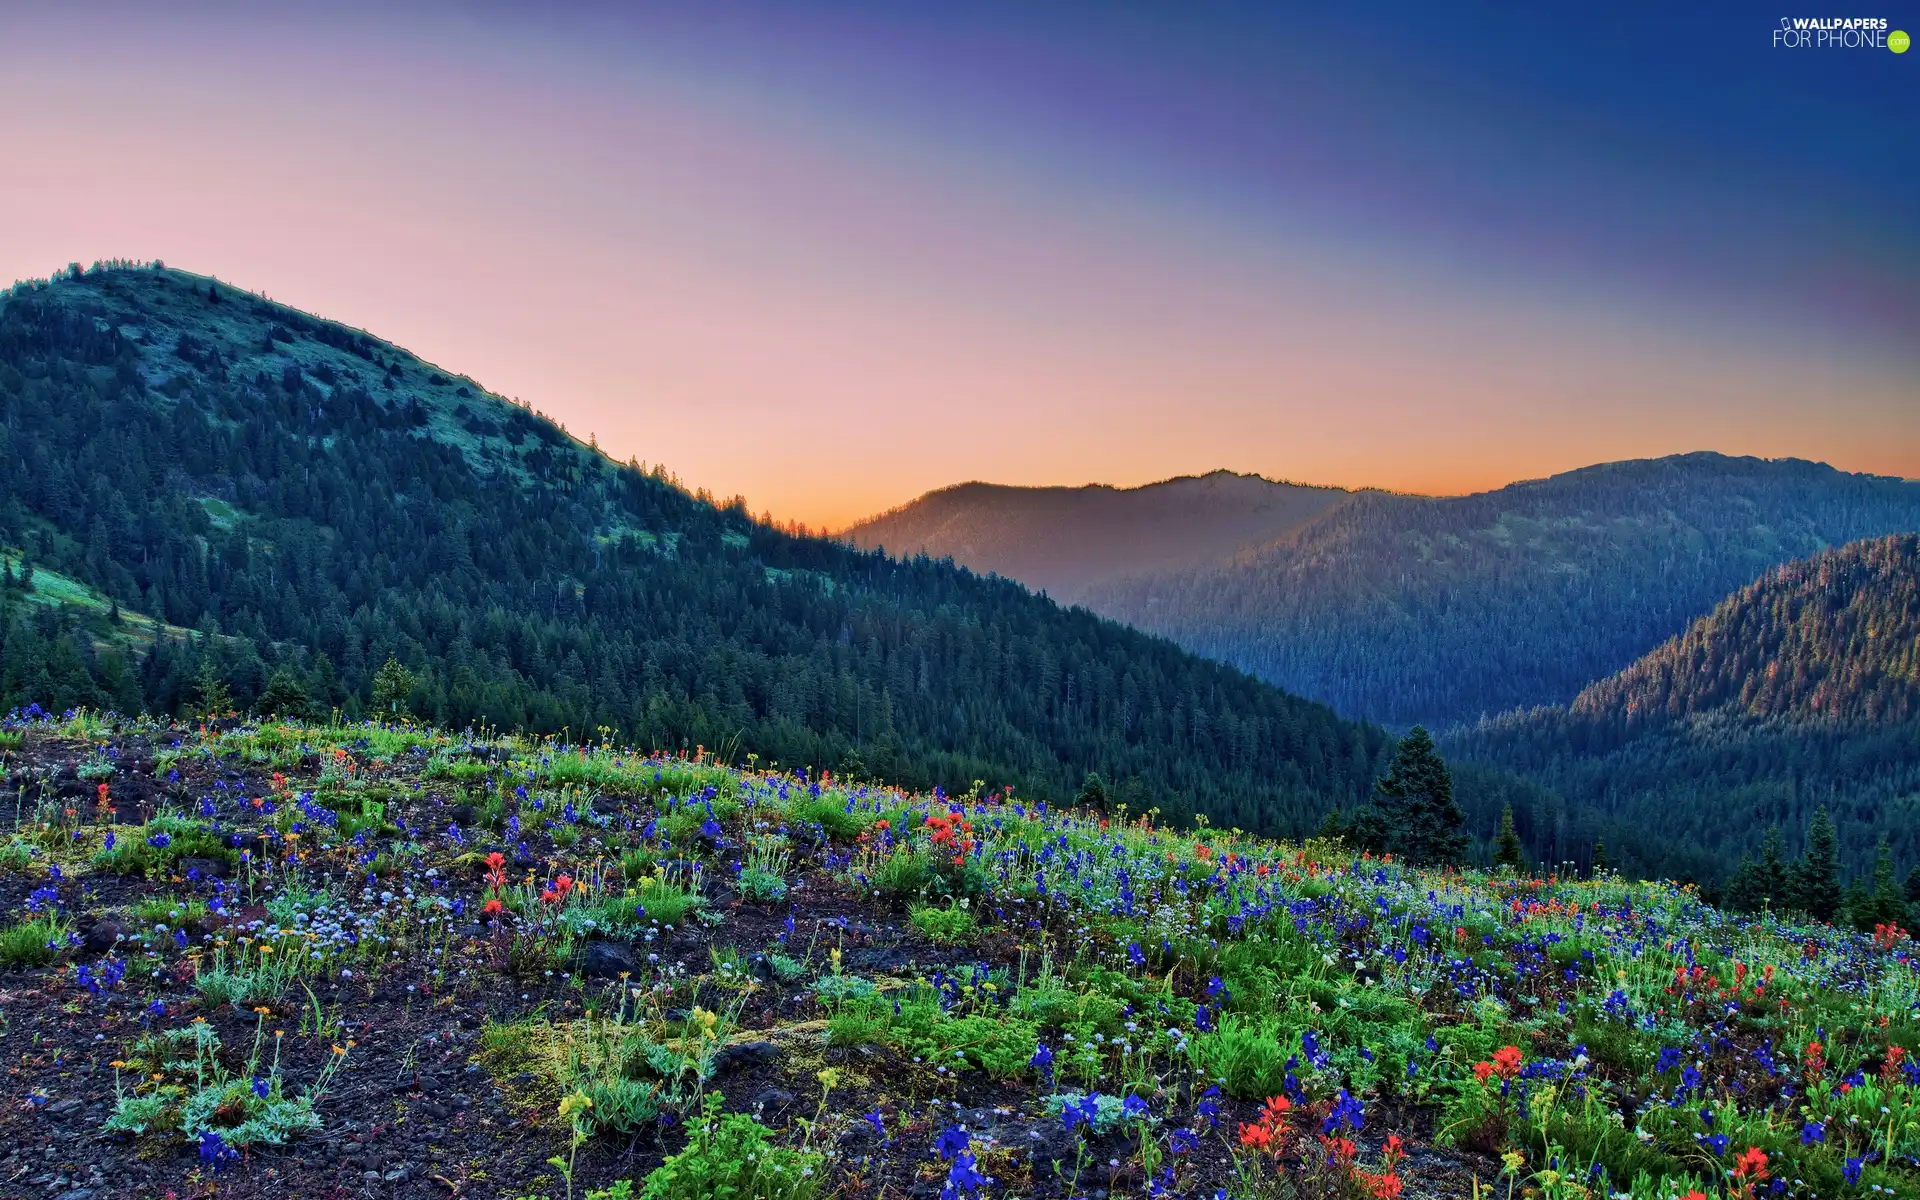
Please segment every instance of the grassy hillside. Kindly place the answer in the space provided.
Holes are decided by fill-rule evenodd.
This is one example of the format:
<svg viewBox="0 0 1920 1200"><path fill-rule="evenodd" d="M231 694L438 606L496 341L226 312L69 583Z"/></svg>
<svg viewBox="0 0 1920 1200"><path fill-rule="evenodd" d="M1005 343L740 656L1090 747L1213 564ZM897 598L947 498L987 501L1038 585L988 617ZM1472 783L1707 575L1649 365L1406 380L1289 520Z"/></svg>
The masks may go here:
<svg viewBox="0 0 1920 1200"><path fill-rule="evenodd" d="M375 726L242 725L212 730L88 719L0 722L0 762L20 823L0 844L0 962L12 1093L0 1169L10 1195L214 1196L232 1200L345 1195L606 1200L1159 1197L1385 1200L1911 1196L1920 1177L1920 960L1899 928L1859 935L1816 923L1728 915L1669 883L1410 869L1319 842L1291 844L1043 809L1000 794L913 794L624 749Z"/></svg>
<svg viewBox="0 0 1920 1200"><path fill-rule="evenodd" d="M1570 702L1587 684L1621 670L1771 567L1856 539L1920 530L1920 483L1840 472L1822 464L1693 454L1665 459L1612 463L1457 499L1365 493L1333 508L1281 542L1224 567L1159 574L1092 587L1083 600L1087 606L1351 713L1386 722L1450 726L1516 708Z"/></svg>
<svg viewBox="0 0 1920 1200"><path fill-rule="evenodd" d="M1219 471L1203 476L1171 479L1142 487L1014 487L971 482L932 492L906 505L853 526L842 535L863 549L882 548L899 556L923 553L1018 581L1063 603L1077 603L1094 587L1125 575L1210 567L1282 537L1351 496L1344 489L1304 486Z"/></svg>
<svg viewBox="0 0 1920 1200"><path fill-rule="evenodd" d="M1040 797L1070 797L1090 769L1104 774L1130 802L1270 831L1303 827L1328 805L1363 796L1385 736L1162 642L946 565L897 561L769 528L651 473L611 461L538 415L364 333L183 272L116 266L13 289L0 306L0 543L107 604L204 636L120 644L90 606L10 603L0 630L0 703L180 711L207 658L243 707L267 695L282 709L363 711L377 671L391 656L411 670L399 702L434 721L581 733L604 729L651 748L736 747L779 761L962 791L977 778Z"/></svg>
<svg viewBox="0 0 1920 1200"><path fill-rule="evenodd" d="M1681 633L1621 672L1586 688L1570 705L1516 712L1455 735L1447 742L1450 753L1525 773L1580 810L1571 831L1547 830L1537 804L1515 805L1524 832L1535 839L1565 836L1571 849L1600 837L1640 868L1723 878L1741 853L1755 850L1767 829L1780 827L1791 850L1817 805L1833 810L1846 860L1864 865L1883 834L1901 864L1920 863L1920 562L1920 536L1896 535L1854 543L1780 567L1725 599Z"/></svg>

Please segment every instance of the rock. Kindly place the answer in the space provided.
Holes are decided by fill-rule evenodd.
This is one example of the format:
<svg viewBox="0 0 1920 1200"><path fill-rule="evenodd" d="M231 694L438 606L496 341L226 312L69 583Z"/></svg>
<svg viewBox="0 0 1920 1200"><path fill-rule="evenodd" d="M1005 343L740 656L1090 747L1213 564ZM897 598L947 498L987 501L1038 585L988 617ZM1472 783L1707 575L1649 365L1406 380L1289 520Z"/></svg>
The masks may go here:
<svg viewBox="0 0 1920 1200"><path fill-rule="evenodd" d="M753 1101L753 1106L763 1117L783 1109L794 1102L795 1097L792 1093L782 1089L770 1087L759 1093Z"/></svg>
<svg viewBox="0 0 1920 1200"><path fill-rule="evenodd" d="M472 804L462 804L454 805L448 814L451 823L464 829L471 827L476 819L476 812Z"/></svg>
<svg viewBox="0 0 1920 1200"><path fill-rule="evenodd" d="M84 1102L78 1097L68 1097L49 1103L42 1111L46 1114L52 1116L62 1115L79 1109Z"/></svg>
<svg viewBox="0 0 1920 1200"><path fill-rule="evenodd" d="M90 951L97 953L104 953L110 950L127 935L125 928L119 921L110 918L97 921L85 936L85 947Z"/></svg>
<svg viewBox="0 0 1920 1200"><path fill-rule="evenodd" d="M184 877L204 879L224 879L229 877L229 866L223 859L198 857L189 857L180 859L177 869Z"/></svg>
<svg viewBox="0 0 1920 1200"><path fill-rule="evenodd" d="M591 806L594 813L601 816L611 816L620 813L624 807L619 797L605 795L595 796Z"/></svg>
<svg viewBox="0 0 1920 1200"><path fill-rule="evenodd" d="M749 1066L771 1064L779 1058L780 1050L774 1043L761 1041L728 1044L714 1054L714 1068L716 1072L726 1072Z"/></svg>
<svg viewBox="0 0 1920 1200"><path fill-rule="evenodd" d="M623 973L631 973L635 968L635 958L633 948L627 943L592 938L586 945L582 970L587 976L609 978L616 977Z"/></svg>

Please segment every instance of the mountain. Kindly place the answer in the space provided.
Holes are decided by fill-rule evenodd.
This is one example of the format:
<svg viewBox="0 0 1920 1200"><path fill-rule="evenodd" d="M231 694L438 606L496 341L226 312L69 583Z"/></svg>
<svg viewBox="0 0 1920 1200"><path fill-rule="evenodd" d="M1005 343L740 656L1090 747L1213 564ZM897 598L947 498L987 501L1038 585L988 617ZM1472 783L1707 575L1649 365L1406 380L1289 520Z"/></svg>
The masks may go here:
<svg viewBox="0 0 1920 1200"><path fill-rule="evenodd" d="M790 535L601 454L542 417L365 333L178 270L112 263L0 294L0 547L10 554L0 635L0 704L100 705L180 712L207 662L240 702L361 712L389 656L413 672L386 678L416 715L444 724L479 723L676 749L695 745L961 791L978 779L1040 798L1069 797L1092 768L1131 802L1260 830L1298 829L1327 807L1365 795L1386 735L1156 639L941 562L892 560L833 541Z"/></svg>
<svg viewBox="0 0 1920 1200"><path fill-rule="evenodd" d="M1863 864L1883 833L1902 862L1920 861L1920 536L1905 534L1863 540L1770 570L1629 667L1584 689L1569 705L1508 714L1446 739L1451 755L1521 773L1564 801L1568 811L1524 800L1516 806L1517 824L1544 849L1578 852L1598 837L1651 871L1718 878L1771 827L1781 826L1791 842L1821 803L1832 809L1848 859Z"/></svg>
<svg viewBox="0 0 1920 1200"><path fill-rule="evenodd" d="M1079 599L1092 610L1158 634L1342 711L1389 723L1451 727L1510 709L1569 702L1589 683L1623 669L1768 568L1852 540L1920 529L1920 482L1845 473L1819 463L1695 454L1596 466L1471 496L1438 498L1366 491L1337 504L1272 544L1224 565L1152 573L1095 584Z"/></svg>
<svg viewBox="0 0 1920 1200"><path fill-rule="evenodd" d="M1189 570L1219 565L1240 551L1276 541L1352 495L1343 489L1290 484L1221 470L1201 477L1180 477L1140 487L1014 487L972 482L942 489L849 528L841 535L863 549L883 548L897 555L926 554L1021 582L1064 603L1077 603L1091 588L1131 574Z"/></svg>

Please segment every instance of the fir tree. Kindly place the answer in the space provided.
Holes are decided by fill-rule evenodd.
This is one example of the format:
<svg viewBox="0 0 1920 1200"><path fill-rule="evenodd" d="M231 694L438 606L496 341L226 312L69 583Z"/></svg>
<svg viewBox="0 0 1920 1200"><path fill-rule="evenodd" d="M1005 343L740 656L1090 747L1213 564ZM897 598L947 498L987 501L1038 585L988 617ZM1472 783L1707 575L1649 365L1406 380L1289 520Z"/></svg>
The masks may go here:
<svg viewBox="0 0 1920 1200"><path fill-rule="evenodd" d="M217 669L210 653L202 658L196 681L199 715L211 719L217 719L225 716L232 710L232 699L227 685Z"/></svg>
<svg viewBox="0 0 1920 1200"><path fill-rule="evenodd" d="M1611 865L1604 840L1596 839L1592 856L1591 869L1593 874L1598 875L1606 873L1611 869Z"/></svg>
<svg viewBox="0 0 1920 1200"><path fill-rule="evenodd" d="M1784 857L1784 843L1777 826L1769 829L1762 846L1762 856L1755 869L1755 883L1754 906L1790 906L1792 902L1792 882Z"/></svg>
<svg viewBox="0 0 1920 1200"><path fill-rule="evenodd" d="M1375 792L1381 799L1380 808L1389 825L1389 845L1413 863L1455 865L1462 862L1469 840L1464 830L1464 816L1453 797L1451 775L1424 727L1416 726L1399 742L1394 760L1387 774L1375 784Z"/></svg>
<svg viewBox="0 0 1920 1200"><path fill-rule="evenodd" d="M304 678L291 663L276 670L269 679L267 686L255 704L255 710L265 715L303 719L313 715L313 699Z"/></svg>
<svg viewBox="0 0 1920 1200"><path fill-rule="evenodd" d="M1889 841L1884 834L1878 842L1872 879L1870 921L1867 926L1882 924L1903 924L1907 916L1907 905L1897 878Z"/></svg>
<svg viewBox="0 0 1920 1200"><path fill-rule="evenodd" d="M1525 852L1514 825L1513 810L1511 804L1503 806L1494 851L1494 863L1496 867L1506 868L1518 873L1524 870L1526 863Z"/></svg>
<svg viewBox="0 0 1920 1200"><path fill-rule="evenodd" d="M1387 816L1378 805L1368 804L1357 813L1347 827L1344 840L1354 849L1374 853L1384 853L1389 849L1392 839L1392 830Z"/></svg>
<svg viewBox="0 0 1920 1200"><path fill-rule="evenodd" d="M390 720L404 720L408 715L407 702L415 682L412 672L391 655L375 675L372 686L372 701L375 712Z"/></svg>
<svg viewBox="0 0 1920 1200"><path fill-rule="evenodd" d="M1316 838L1332 841L1345 837L1347 829L1339 809L1335 808L1328 811L1315 833ZM1920 872L1916 872L1916 878L1920 878Z"/></svg>
<svg viewBox="0 0 1920 1200"><path fill-rule="evenodd" d="M1100 812L1106 812L1110 801L1106 781L1096 772L1090 771L1086 774L1075 800L1075 805Z"/></svg>
<svg viewBox="0 0 1920 1200"><path fill-rule="evenodd" d="M1844 899L1840 875L1837 829L1826 807L1822 805L1816 811L1809 828L1805 849L1794 880L1796 906L1816 919L1829 922L1840 913Z"/></svg>

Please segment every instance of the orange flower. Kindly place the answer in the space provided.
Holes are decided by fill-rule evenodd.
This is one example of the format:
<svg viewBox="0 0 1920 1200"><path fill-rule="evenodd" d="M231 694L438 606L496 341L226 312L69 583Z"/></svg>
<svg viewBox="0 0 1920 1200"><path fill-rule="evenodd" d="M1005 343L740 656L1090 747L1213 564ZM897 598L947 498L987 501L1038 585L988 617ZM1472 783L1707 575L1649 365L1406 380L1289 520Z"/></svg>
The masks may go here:
<svg viewBox="0 0 1920 1200"><path fill-rule="evenodd" d="M1274 1096L1267 1100L1262 1110L1261 1120L1264 1125L1277 1126L1285 1123L1292 1106L1291 1101L1285 1096Z"/></svg>
<svg viewBox="0 0 1920 1200"><path fill-rule="evenodd" d="M490 918L497 916L503 911L503 906L499 898L490 898L482 907L482 915Z"/></svg>
<svg viewBox="0 0 1920 1200"><path fill-rule="evenodd" d="M1757 1147L1751 1147L1736 1161L1734 1172L1735 1178L1744 1178L1763 1179L1768 1177L1767 1167L1769 1159L1766 1153Z"/></svg>
<svg viewBox="0 0 1920 1200"><path fill-rule="evenodd" d="M1241 1124L1239 1135L1240 1145L1257 1150L1265 1150L1270 1147L1272 1140L1272 1131L1263 1124L1249 1124Z"/></svg>
<svg viewBox="0 0 1920 1200"><path fill-rule="evenodd" d="M1522 1064L1522 1053L1518 1047L1509 1045L1497 1051L1493 1059L1494 1070L1504 1078L1512 1078L1518 1074Z"/></svg>
<svg viewBox="0 0 1920 1200"><path fill-rule="evenodd" d="M1474 1065L1474 1072L1478 1081L1483 1085L1487 1083L1494 1070L1493 1063L1486 1061L1482 1061Z"/></svg>

